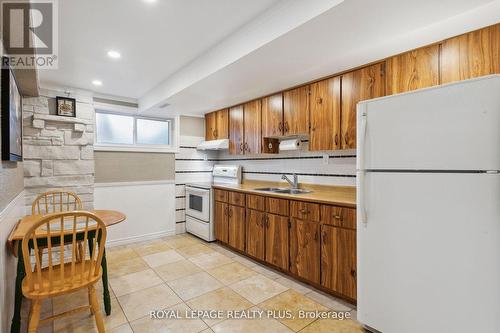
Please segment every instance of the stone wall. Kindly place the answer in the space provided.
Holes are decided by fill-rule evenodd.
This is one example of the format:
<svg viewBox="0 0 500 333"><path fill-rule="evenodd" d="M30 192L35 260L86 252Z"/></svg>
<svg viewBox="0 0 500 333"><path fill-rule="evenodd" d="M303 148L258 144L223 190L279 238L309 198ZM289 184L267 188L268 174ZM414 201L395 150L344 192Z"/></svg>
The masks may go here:
<svg viewBox="0 0 500 333"><path fill-rule="evenodd" d="M62 189L76 192L82 200L85 209L93 209L94 177L94 157L93 146L94 142L95 114L91 95L81 94L71 97L77 99L76 110L76 117L65 117L56 115L55 102L55 95L65 96L62 92L52 91L41 91L40 97L23 99L23 130L24 180L27 211L31 212L31 204L36 195L52 189Z"/></svg>

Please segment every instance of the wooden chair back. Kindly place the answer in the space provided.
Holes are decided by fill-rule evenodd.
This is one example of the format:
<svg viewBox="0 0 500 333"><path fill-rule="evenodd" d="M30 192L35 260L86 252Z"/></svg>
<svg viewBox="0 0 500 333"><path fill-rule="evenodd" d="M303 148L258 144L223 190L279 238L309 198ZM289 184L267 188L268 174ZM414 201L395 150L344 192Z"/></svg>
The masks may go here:
<svg viewBox="0 0 500 333"><path fill-rule="evenodd" d="M83 209L81 200L76 193L68 191L49 191L38 195L32 204L32 215L36 215L39 214L43 215L60 212L79 210Z"/></svg>
<svg viewBox="0 0 500 333"><path fill-rule="evenodd" d="M106 226L100 218L90 212L80 211L71 211L46 215L29 229L22 240L22 251L26 274L28 292L49 295L63 292L76 286L82 286L93 282L99 278L102 258L104 252L106 237ZM48 265L42 269L42 264L40 260L40 248L47 248L48 260ZM78 242L83 242L83 260L77 261ZM30 256L30 249L34 249L34 256Z"/></svg>

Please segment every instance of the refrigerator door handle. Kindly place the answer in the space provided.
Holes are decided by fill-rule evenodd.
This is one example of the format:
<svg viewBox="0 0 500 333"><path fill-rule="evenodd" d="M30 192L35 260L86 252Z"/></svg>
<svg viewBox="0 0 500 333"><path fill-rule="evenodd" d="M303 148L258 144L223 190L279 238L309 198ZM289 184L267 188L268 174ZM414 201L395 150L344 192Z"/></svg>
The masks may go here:
<svg viewBox="0 0 500 333"><path fill-rule="evenodd" d="M364 147L366 135L367 123L367 111L360 108L364 106L360 105L358 106L361 110L358 114L360 117L360 126L358 136L357 149L358 177L358 187L360 190L358 197L358 209L360 216L360 222L366 226L367 222L367 213L366 213L364 193L365 191L365 181L364 152Z"/></svg>

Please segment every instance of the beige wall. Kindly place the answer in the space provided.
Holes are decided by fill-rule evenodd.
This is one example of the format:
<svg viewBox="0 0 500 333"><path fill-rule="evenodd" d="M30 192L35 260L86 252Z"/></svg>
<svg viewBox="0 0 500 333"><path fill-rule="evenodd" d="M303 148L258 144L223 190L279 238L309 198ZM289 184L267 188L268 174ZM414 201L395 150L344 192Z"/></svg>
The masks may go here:
<svg viewBox="0 0 500 333"><path fill-rule="evenodd" d="M205 130L205 122L203 117L198 117L180 116L180 136L204 136Z"/></svg>
<svg viewBox="0 0 500 333"><path fill-rule="evenodd" d="M175 154L135 152L96 152L94 157L95 159L95 183L123 182L146 181L169 180L174 180L175 176Z"/></svg>
<svg viewBox="0 0 500 333"><path fill-rule="evenodd" d="M23 164L19 162L0 161L0 212L24 189ZM3 54L3 46L0 40L0 56L4 55ZM0 139L1 137L1 118L0 120ZM1 86L0 88L0 96L1 94Z"/></svg>

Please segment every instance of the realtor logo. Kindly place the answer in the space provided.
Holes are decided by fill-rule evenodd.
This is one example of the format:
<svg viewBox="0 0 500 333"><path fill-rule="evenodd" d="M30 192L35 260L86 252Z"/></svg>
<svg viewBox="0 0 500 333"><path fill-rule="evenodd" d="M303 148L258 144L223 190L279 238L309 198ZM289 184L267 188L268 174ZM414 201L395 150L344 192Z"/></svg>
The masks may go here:
<svg viewBox="0 0 500 333"><path fill-rule="evenodd" d="M43 0L38 1L2 1L1 11L2 25L4 47L8 56L9 66L17 68L30 68L57 69L57 53L58 49L57 22L57 0Z"/></svg>

